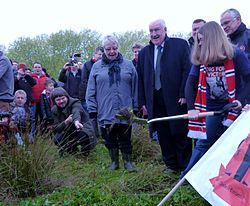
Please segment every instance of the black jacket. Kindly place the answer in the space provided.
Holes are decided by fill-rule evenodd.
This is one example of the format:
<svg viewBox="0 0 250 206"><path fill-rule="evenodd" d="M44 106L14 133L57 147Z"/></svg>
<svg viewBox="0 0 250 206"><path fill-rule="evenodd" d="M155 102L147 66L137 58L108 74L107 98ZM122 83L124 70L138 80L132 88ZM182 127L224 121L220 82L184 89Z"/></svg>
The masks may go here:
<svg viewBox="0 0 250 206"><path fill-rule="evenodd" d="M194 40L192 36L188 39L189 47L190 45L190 49L191 51L194 45Z"/></svg>
<svg viewBox="0 0 250 206"><path fill-rule="evenodd" d="M25 91L27 95L27 102L30 103L34 102L34 99L32 93L32 88L35 84L36 86L36 80L32 77L29 75L24 75L26 76L19 78L21 79L17 79L15 76L14 85L14 91L20 90L21 89Z"/></svg>
<svg viewBox="0 0 250 206"><path fill-rule="evenodd" d="M190 56L190 50L187 41L177 38L170 38L166 37L165 41L162 55L161 60L161 81L162 91L164 98L163 100L165 105L168 116L183 114L187 112L186 106L181 106L178 102L179 98L184 98L184 90L187 78L191 67ZM138 65L137 67L138 71L138 76L139 82L138 86L139 100L139 106L146 105L148 113L148 118L150 119L154 118L153 114L154 85L154 46L150 41L150 44L142 49L139 54ZM173 121L169 122L171 131L174 134L179 133L186 131L187 127L186 122L182 121Z"/></svg>
<svg viewBox="0 0 250 206"><path fill-rule="evenodd" d="M92 59L88 61L83 65L82 76L82 87L81 85L82 89L81 92L82 92L81 96L83 96L83 100L85 100L86 93L88 81L89 77L92 67L95 62L93 59L92 57Z"/></svg>
<svg viewBox="0 0 250 206"><path fill-rule="evenodd" d="M50 103L50 99L47 98L45 91L44 90L40 97L40 103L42 118L45 121L51 121L51 123L53 119L52 116L51 108Z"/></svg>
<svg viewBox="0 0 250 206"><path fill-rule="evenodd" d="M250 29L247 29L245 24L243 23L241 23L237 30L233 33L229 35L229 37L232 43L234 44L243 51L246 52L247 55L249 60L250 60Z"/></svg>
<svg viewBox="0 0 250 206"><path fill-rule="evenodd" d="M54 133L57 133L61 135L67 134L71 134L72 132L76 130L74 124L70 124L68 127L64 122L69 115L73 114L73 121L77 120L81 122L84 126L82 130L90 137L94 137L95 135L92 123L90 119L89 118L88 114L83 108L80 101L79 100L74 98L68 97L68 103L66 107L62 109L62 108L57 107L53 101L53 105L54 104L51 110L54 121L53 129Z"/></svg>
<svg viewBox="0 0 250 206"><path fill-rule="evenodd" d="M71 97L76 98L82 100L84 99L82 89L83 89L81 85L82 79L82 70L80 69L77 70L76 76L73 75L72 72L68 71L69 70L62 69L59 75L59 76L58 80L64 83L64 88L68 93Z"/></svg>

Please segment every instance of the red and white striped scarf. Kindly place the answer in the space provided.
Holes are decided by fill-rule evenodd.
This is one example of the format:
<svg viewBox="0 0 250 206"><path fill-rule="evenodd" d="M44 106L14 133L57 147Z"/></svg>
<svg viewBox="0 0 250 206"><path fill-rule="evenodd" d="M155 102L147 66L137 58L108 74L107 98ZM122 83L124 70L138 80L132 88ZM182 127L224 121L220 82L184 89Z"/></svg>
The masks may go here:
<svg viewBox="0 0 250 206"><path fill-rule="evenodd" d="M198 89L195 101L195 109L200 111L201 112L206 112L206 76L207 78L206 67L203 65L200 66L199 80ZM224 65L226 80L228 87L228 99L230 103L234 101L235 99L235 75L234 64L232 59L224 61ZM188 137L199 139L205 139L207 138L206 133L206 118L204 117L202 118L197 119L199 120L190 120L189 122L188 129L189 127ZM223 125L228 126L230 126L232 123L237 117L237 113L236 113L232 111L228 113L226 120L223 121Z"/></svg>

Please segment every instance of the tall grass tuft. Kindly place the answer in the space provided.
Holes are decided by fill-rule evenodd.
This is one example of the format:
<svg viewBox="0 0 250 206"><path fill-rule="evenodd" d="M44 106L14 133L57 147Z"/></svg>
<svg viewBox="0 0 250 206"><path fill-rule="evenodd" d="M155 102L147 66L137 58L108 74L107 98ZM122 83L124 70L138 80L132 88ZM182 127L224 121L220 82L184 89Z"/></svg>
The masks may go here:
<svg viewBox="0 0 250 206"><path fill-rule="evenodd" d="M152 140L149 135L149 131L147 125L143 125L135 124L133 126L132 138L133 152L133 160L135 160L139 162L146 161L152 161L161 159L161 155L160 148L159 144L153 141Z"/></svg>
<svg viewBox="0 0 250 206"><path fill-rule="evenodd" d="M14 200L18 198L32 197L52 191L56 186L51 178L55 163L55 158L58 156L54 154L56 150L55 149L52 142L48 139L40 136L38 136L33 144L29 144L27 136L25 139L25 144L22 146L16 144L13 137L9 144L1 145L0 152L0 201L7 201Z"/></svg>

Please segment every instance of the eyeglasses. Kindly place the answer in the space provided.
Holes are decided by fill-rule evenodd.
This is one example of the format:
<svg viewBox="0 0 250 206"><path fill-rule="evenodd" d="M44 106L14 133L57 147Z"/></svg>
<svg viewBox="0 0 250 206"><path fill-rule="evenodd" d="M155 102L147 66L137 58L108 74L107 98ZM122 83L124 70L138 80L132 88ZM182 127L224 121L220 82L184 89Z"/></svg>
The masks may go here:
<svg viewBox="0 0 250 206"><path fill-rule="evenodd" d="M226 21L222 23L221 24L222 27L225 27L231 25L236 19L236 17L233 18L233 19Z"/></svg>
<svg viewBox="0 0 250 206"><path fill-rule="evenodd" d="M153 32L157 33L161 31L161 28L157 28L159 27L153 29L149 29L150 34L154 33Z"/></svg>

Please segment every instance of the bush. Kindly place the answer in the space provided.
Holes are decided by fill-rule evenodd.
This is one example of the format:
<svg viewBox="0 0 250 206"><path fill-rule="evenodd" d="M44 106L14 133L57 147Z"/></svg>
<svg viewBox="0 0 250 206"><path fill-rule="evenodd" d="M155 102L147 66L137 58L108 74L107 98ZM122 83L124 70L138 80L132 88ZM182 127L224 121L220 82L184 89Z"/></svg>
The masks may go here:
<svg viewBox="0 0 250 206"><path fill-rule="evenodd" d="M34 144L30 144L26 140L24 146L17 145L12 137L11 140L7 145L1 145L0 152L0 201L9 201L18 198L31 197L48 192L53 190L55 186L51 178L54 167L55 158L56 158L54 146L52 144L48 139L44 138L38 136ZM27 137L24 139L27 140Z"/></svg>

